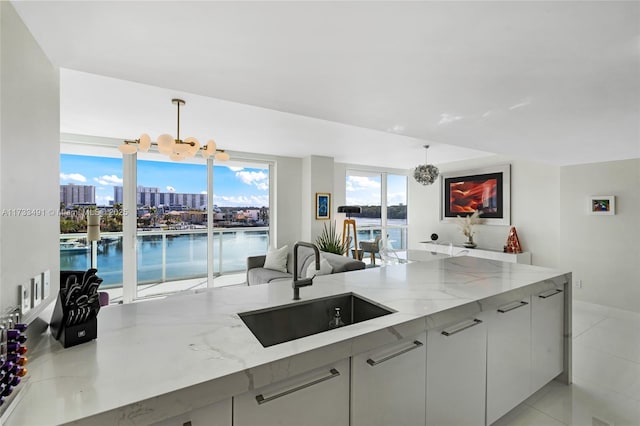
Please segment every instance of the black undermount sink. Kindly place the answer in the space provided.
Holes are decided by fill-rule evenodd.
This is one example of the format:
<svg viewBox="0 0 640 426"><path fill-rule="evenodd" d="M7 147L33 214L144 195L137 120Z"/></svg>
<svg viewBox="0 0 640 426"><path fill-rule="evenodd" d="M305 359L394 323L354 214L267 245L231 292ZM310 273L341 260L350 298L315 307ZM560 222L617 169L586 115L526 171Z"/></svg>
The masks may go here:
<svg viewBox="0 0 640 426"><path fill-rule="evenodd" d="M331 330L330 323L335 314L335 307L340 308L342 320L346 326L393 313L393 310L368 301L359 296L352 293L339 295L253 311L238 314L245 324L260 342L263 347L267 347L311 335Z"/></svg>

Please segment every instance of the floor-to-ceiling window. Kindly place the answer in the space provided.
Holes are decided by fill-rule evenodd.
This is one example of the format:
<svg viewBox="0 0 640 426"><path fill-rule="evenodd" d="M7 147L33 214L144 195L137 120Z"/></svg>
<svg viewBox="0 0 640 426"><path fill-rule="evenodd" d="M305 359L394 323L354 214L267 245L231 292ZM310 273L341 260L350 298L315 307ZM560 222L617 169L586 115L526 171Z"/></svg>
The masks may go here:
<svg viewBox="0 0 640 426"><path fill-rule="evenodd" d="M136 259L137 263L137 297L200 286L203 280L184 283L179 287L151 285L167 282L206 278L207 274L207 165L203 160L186 163L167 160L165 156L154 155L155 159L142 159L143 155L138 153L136 195L137 239Z"/></svg>
<svg viewBox="0 0 640 426"><path fill-rule="evenodd" d="M353 215L356 220L357 227L358 241L373 241L379 235L386 239L385 244L392 249L398 251L405 251L407 242L407 177L403 175L393 174L385 172L376 172L353 170L348 170L346 176L346 201L347 205L361 206L362 213Z"/></svg>
<svg viewBox="0 0 640 426"><path fill-rule="evenodd" d="M387 212L386 217L386 231L388 238L387 245L392 249L406 251L407 247L407 234L408 230L407 209L407 187L408 185L407 176L392 174L386 174L386 198L385 203Z"/></svg>
<svg viewBox="0 0 640 426"><path fill-rule="evenodd" d="M117 198L118 190L122 184L122 158L99 156L68 154L62 153L60 157L60 207L59 211L60 231L60 270L86 270L91 266L92 244L87 241L87 224L86 213L87 209L98 209L101 215L101 239L94 247L100 271L100 276L103 280L102 288L112 288L121 287L123 282L122 267L122 219L123 211L121 202Z"/></svg>
<svg viewBox="0 0 640 426"><path fill-rule="evenodd" d="M123 258L132 255L123 251L123 214L135 215L135 281L124 286L135 286L131 293L137 298L201 287L244 283L246 256L266 253L269 241L271 163L237 158L227 162L216 162L209 175L206 160L198 158L188 162L171 162L156 153L138 154L135 162L136 176L132 183L135 193L135 206L124 207L126 184L122 159L115 148L74 146L65 153L64 143L60 160L60 194L61 270L85 270L91 265L90 244L86 240L86 209L101 210L101 238L96 247L98 275L104 279L101 289L112 289L112 300L118 301L123 299ZM212 249L209 257L208 230L208 176L212 177Z"/></svg>

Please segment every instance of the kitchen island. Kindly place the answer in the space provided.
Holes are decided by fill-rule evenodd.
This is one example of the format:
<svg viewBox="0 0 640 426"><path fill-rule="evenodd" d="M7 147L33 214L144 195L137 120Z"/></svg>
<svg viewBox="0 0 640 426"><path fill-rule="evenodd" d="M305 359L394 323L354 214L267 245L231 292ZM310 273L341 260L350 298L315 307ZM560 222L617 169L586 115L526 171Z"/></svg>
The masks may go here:
<svg viewBox="0 0 640 426"><path fill-rule="evenodd" d="M559 369L540 383L556 378L570 384L571 374L571 274L545 268L465 257L456 257L315 277L313 286L301 288L302 301L351 292L396 311L392 314L264 348L237 314L292 303L291 283L211 289L199 293L175 295L161 300L108 307L102 310L98 319L98 339L66 350L50 336L32 350L28 379L5 420L5 425L46 425L73 422L90 425L120 424L180 424L193 413L211 406L223 419L233 411L234 424L240 424L243 403L255 402L256 393L263 397L280 383L296 379L318 369L405 341L424 352L440 344L429 339L449 334L464 335L460 331L478 324L491 330L494 312L523 312L529 301L531 309L521 317L532 319L538 299L556 298L562 307L559 336L550 338L561 341ZM483 408L482 421L489 424L505 410L498 401L495 409ZM345 367L327 369L335 375L354 381L357 369L350 371L348 361ZM347 424L358 424L358 410L352 407L349 415L349 394L346 394ZM426 417L429 424L429 406L437 403L437 395L430 393L427 383ZM533 393L536 365L531 365L526 392ZM437 377L431 377L428 362L425 376L428 383L436 383ZM528 348L536 351L536 334L532 332ZM489 372L495 360L486 360ZM491 343L491 331L484 330L485 335ZM360 395L351 395L356 404ZM354 393L360 388L352 383ZM505 333L515 332L511 326ZM486 378L489 389L492 379ZM460 321L472 321L468 326Z"/></svg>

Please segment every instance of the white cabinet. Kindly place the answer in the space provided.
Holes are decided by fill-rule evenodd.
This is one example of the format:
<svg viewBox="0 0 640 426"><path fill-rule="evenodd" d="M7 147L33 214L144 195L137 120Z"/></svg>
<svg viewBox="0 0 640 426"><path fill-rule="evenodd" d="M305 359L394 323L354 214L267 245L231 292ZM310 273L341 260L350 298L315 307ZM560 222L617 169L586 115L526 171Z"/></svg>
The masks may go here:
<svg viewBox="0 0 640 426"><path fill-rule="evenodd" d="M153 426L182 426L186 425L191 426L232 426L232 402L230 397L229 399L218 402L166 420L154 424Z"/></svg>
<svg viewBox="0 0 640 426"><path fill-rule="evenodd" d="M446 327L427 331L426 420L427 426L461 426L468 425L475 426L484 424L485 416L486 343L487 337L485 324L476 318L471 318Z"/></svg>
<svg viewBox="0 0 640 426"><path fill-rule="evenodd" d="M266 426L285 425L308 426L324 426L328 425L343 426L349 426L349 360L345 359L327 366L245 393L234 398L234 426Z"/></svg>
<svg viewBox="0 0 640 426"><path fill-rule="evenodd" d="M420 335L352 357L352 375L351 390L352 412L352 426L408 426L425 425L426 332Z"/></svg>
<svg viewBox="0 0 640 426"><path fill-rule="evenodd" d="M427 261L432 253L437 253L452 256L468 256L492 260L497 260L510 263L531 264L531 252L515 253L507 253L500 250L496 250L484 248L476 248L472 249L457 245L452 245L445 243L437 243L422 241L427 251L417 250L410 251L409 256L409 260Z"/></svg>
<svg viewBox="0 0 640 426"><path fill-rule="evenodd" d="M500 306L496 309L485 313L482 318L486 318L488 331L487 346L487 424L491 424L527 398L530 394L531 346L531 321L530 296L525 299L517 300Z"/></svg>
<svg viewBox="0 0 640 426"><path fill-rule="evenodd" d="M532 338L531 393L535 392L562 372L564 367L563 347L564 313L564 292L559 289L553 289L532 295L532 321L531 328Z"/></svg>

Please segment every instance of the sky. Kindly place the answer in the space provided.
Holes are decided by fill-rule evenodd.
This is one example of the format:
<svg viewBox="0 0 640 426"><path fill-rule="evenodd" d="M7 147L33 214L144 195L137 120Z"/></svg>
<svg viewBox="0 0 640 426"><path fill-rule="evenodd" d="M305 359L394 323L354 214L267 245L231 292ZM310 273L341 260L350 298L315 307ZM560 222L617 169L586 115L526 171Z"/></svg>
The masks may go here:
<svg viewBox="0 0 640 426"><path fill-rule="evenodd" d="M214 204L223 207L260 207L269 205L268 169L234 167L223 165L214 165ZM99 157L65 154L60 154L60 184L92 185L96 187L96 204L101 205L108 205L113 198L113 186L122 186L122 158ZM206 164L190 164L142 160L138 160L138 185L149 187L158 187L161 191L183 193L207 193Z"/></svg>
<svg viewBox="0 0 640 426"><path fill-rule="evenodd" d="M381 205L381 175L379 174L350 172L347 177L346 184L346 201L348 205ZM407 204L407 176L393 175L389 174L387 177L387 205L392 205Z"/></svg>
<svg viewBox="0 0 640 426"><path fill-rule="evenodd" d="M268 168L245 168L222 165L214 165L214 204L223 207L260 207L269 205L268 176ZM80 155L60 154L60 184L96 185L96 204L101 205L108 205L113 198L113 186L122 186L122 158L97 157ZM149 187L158 187L161 191L183 193L206 193L206 164L190 164L160 161L138 160L138 185ZM348 205L380 205L381 199L380 193L381 183L380 174L350 172L346 181L346 200ZM407 204L407 176L388 175L387 184L388 205Z"/></svg>

